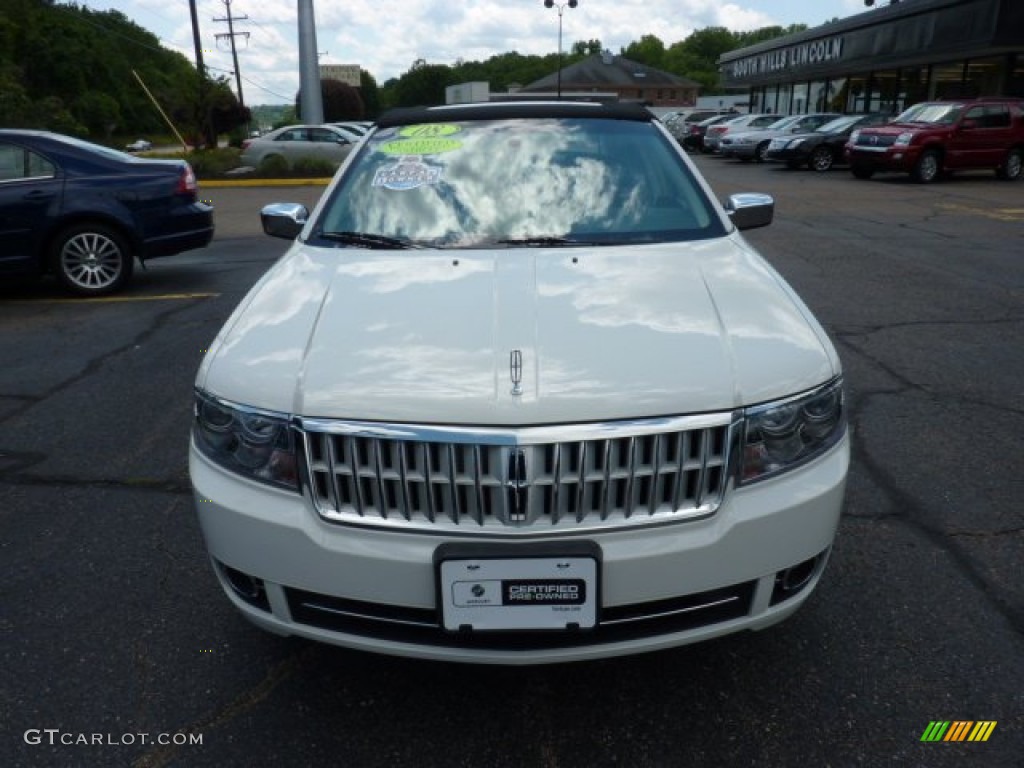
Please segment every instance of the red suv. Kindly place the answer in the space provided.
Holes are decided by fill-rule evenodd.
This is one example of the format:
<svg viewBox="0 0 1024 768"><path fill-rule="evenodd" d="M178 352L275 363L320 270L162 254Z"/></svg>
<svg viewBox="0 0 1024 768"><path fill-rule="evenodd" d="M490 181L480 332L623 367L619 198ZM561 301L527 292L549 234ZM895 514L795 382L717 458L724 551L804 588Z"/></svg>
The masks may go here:
<svg viewBox="0 0 1024 768"><path fill-rule="evenodd" d="M925 102L912 106L886 125L866 128L853 132L845 148L853 176L862 179L870 178L877 171L907 172L916 181L926 183L935 180L941 173L959 170L993 168L999 178L1013 180L1020 177L1024 163L1024 100L995 98Z"/></svg>

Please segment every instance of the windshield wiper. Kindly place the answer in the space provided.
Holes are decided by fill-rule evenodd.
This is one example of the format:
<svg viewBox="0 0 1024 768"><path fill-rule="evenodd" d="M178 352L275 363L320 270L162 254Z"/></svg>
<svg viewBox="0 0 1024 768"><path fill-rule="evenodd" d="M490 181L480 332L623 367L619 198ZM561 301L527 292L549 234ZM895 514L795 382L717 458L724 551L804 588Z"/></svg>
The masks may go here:
<svg viewBox="0 0 1024 768"><path fill-rule="evenodd" d="M339 232L322 232L314 233L315 236L345 244L374 249L414 249L423 247L407 239L393 237L377 234L352 231L341 231Z"/></svg>
<svg viewBox="0 0 1024 768"><path fill-rule="evenodd" d="M514 238L500 239L495 242L501 244L515 246L569 246L592 245L598 245L602 244L563 237L543 236L536 237Z"/></svg>

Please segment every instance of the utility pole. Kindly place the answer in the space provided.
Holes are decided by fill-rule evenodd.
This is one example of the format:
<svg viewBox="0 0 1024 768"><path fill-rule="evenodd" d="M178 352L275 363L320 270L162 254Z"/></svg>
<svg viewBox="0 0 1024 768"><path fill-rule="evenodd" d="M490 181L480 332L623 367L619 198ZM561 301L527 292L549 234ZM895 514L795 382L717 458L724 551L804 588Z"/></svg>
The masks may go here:
<svg viewBox="0 0 1024 768"><path fill-rule="evenodd" d="M312 124L322 123L324 119L316 40L315 19L312 0L297 0L298 32L300 76L300 102L301 118L303 123Z"/></svg>
<svg viewBox="0 0 1024 768"><path fill-rule="evenodd" d="M246 32L235 32L233 28L233 22L236 20L247 20L248 16L233 17L231 13L231 4L232 0L223 0L227 10L227 14L226 18L216 18L212 21L219 22L228 22L229 33L219 33L214 36L217 40L228 38L230 42L237 88L238 99L240 106L244 106L243 96L240 72L235 41L235 37L239 35L243 36L248 40L250 33Z"/></svg>
<svg viewBox="0 0 1024 768"><path fill-rule="evenodd" d="M213 131L209 106L207 99L207 76L204 62L198 18L196 0L189 0L191 21L198 77L198 106L196 112L200 123L199 128L203 139L203 143L207 146L216 145L216 138Z"/></svg>

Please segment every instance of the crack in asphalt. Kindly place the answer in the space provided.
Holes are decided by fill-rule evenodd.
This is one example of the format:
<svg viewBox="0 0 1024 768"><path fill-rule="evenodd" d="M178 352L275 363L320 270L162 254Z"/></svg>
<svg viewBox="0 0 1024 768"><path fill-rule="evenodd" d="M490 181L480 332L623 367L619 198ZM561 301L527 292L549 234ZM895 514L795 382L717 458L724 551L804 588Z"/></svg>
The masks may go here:
<svg viewBox="0 0 1024 768"><path fill-rule="evenodd" d="M53 386L39 395L18 396L27 402L0 417L0 424L22 414L29 409L70 388L91 376L109 360L139 346L158 333L174 316L192 309L193 305L187 303L171 308L164 312L155 314L150 323L128 342L90 359L79 373Z"/></svg>
<svg viewBox="0 0 1024 768"><path fill-rule="evenodd" d="M133 490L144 490L181 495L192 495L192 489L189 483L176 478L85 478L63 475L35 475L28 473L0 471L0 480L5 484L15 486L69 488L67 487ZM41 460L47 458L43 455Z"/></svg>

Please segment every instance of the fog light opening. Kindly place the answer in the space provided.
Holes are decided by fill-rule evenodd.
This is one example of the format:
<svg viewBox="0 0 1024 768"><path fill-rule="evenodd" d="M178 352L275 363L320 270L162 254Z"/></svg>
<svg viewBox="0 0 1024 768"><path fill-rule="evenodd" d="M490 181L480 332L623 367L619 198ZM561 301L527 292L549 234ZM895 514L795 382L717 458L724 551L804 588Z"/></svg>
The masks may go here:
<svg viewBox="0 0 1024 768"><path fill-rule="evenodd" d="M237 570L221 564L221 568L225 578L231 588L239 598L252 605L266 609L269 605L264 586L263 581Z"/></svg>
<svg viewBox="0 0 1024 768"><path fill-rule="evenodd" d="M809 583L817 572L824 556L823 553L788 568L781 570L776 574L774 587L771 602L771 606L794 596L803 590Z"/></svg>

